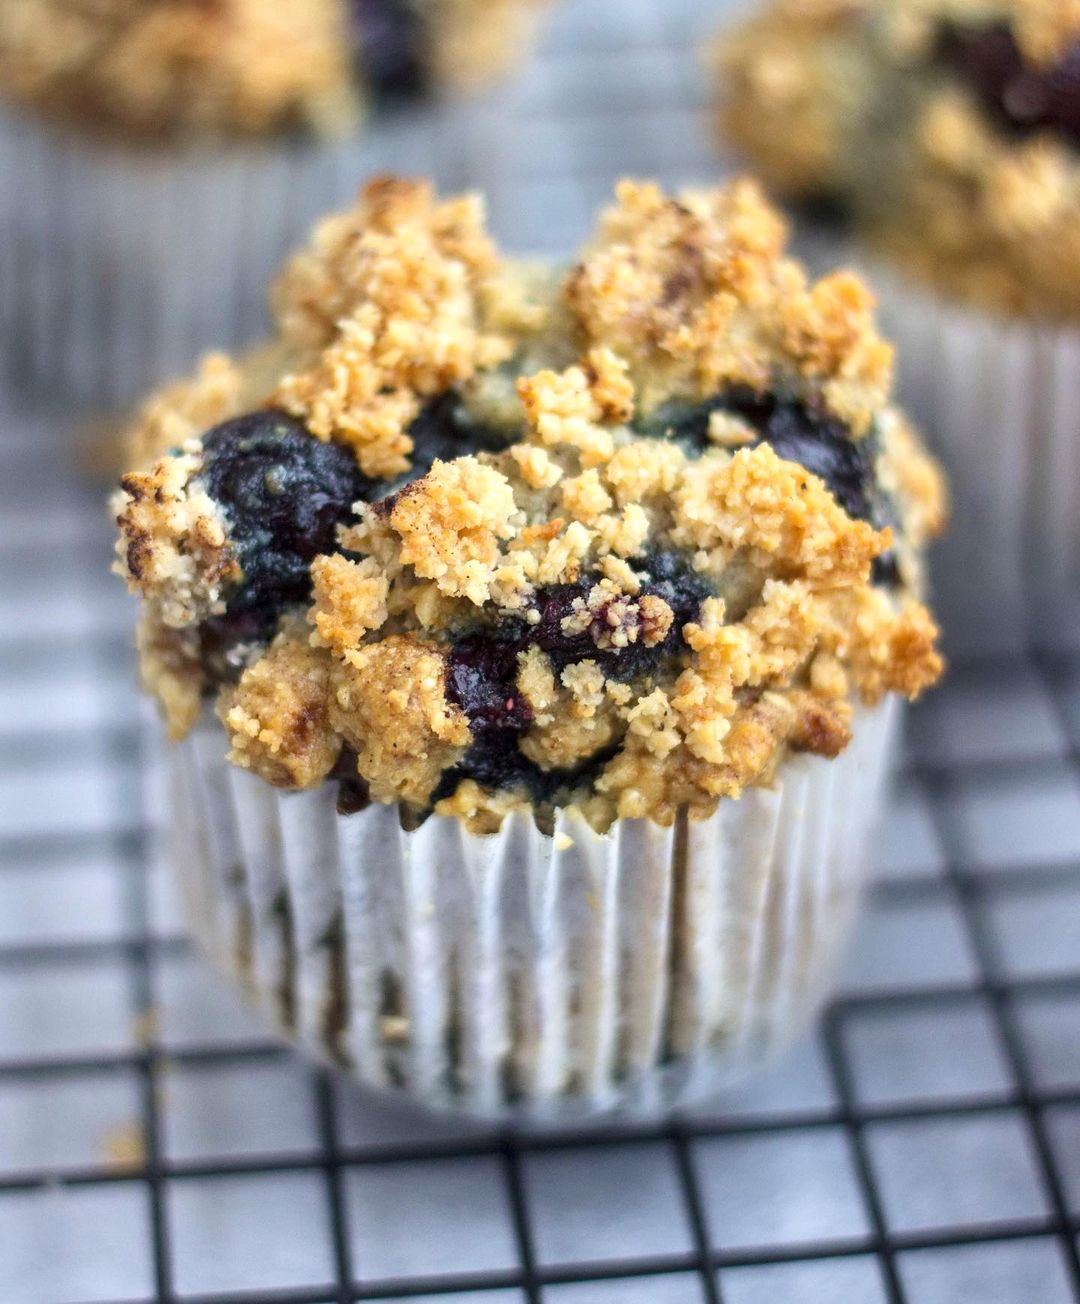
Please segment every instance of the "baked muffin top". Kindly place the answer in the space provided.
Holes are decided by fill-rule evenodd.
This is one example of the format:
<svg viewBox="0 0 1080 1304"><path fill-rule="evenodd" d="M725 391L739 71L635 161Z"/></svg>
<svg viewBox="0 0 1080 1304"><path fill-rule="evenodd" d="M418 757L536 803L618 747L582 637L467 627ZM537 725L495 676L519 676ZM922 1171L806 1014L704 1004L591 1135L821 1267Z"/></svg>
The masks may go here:
<svg viewBox="0 0 1080 1304"><path fill-rule="evenodd" d="M525 39L531 16L543 0L249 0L13 0L0 6L0 85L7 96L92 129L137 140L210 135L256 135L300 129L334 133L351 126L372 100L414 97L445 87L467 86L500 73Z"/></svg>
<svg viewBox="0 0 1080 1304"><path fill-rule="evenodd" d="M841 205L876 244L925 279L961 297L1005 313L1061 319L1080 313L1080 4L1075 0L771 0L755 17L717 43L722 131L751 159L772 188L786 197Z"/></svg>
<svg viewBox="0 0 1080 1304"><path fill-rule="evenodd" d="M140 646L144 679L179 739L213 698L232 761L285 788L340 781L343 809L369 800L400 803L405 819L452 812L481 832L525 802L543 827L555 807L575 803L599 830L624 816L670 823L681 806L701 817L748 785L767 783L790 749L835 755L848 743L854 706L896 692L915 697L941 674L934 621L920 599L922 546L943 524L942 478L891 399L891 349L875 334L871 295L855 276L840 272L813 284L785 252L786 226L749 181L668 197L652 184L625 182L577 262L559 272L502 258L489 238L475 197L438 201L426 184L381 177L367 186L357 207L323 222L274 287L275 338L247 358L209 357L195 377L152 398L133 431L135 470L121 480L117 568L143 600Z"/></svg>

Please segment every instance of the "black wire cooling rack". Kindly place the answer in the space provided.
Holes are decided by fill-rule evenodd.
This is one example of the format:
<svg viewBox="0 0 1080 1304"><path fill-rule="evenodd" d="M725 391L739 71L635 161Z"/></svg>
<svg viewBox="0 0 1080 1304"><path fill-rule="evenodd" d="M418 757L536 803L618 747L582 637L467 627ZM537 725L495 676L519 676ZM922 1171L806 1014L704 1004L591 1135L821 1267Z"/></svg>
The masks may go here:
<svg viewBox="0 0 1080 1304"><path fill-rule="evenodd" d="M997 1301L1019 1304L1080 1298L1080 663L1040 656L956 665L947 686L916 710L877 878L842 989L810 1041L763 1081L665 1122L509 1133L432 1117L361 1093L272 1043L189 953L155 848L155 772L142 746L122 595L107 575L108 545L96 493L80 485L55 437L65 423L6 410L1 463L0 820L0 1297L6 1304L168 1300L293 1304L442 1296L469 1301L727 1301Z"/></svg>
<svg viewBox="0 0 1080 1304"><path fill-rule="evenodd" d="M131 609L108 569L109 539L99 493L73 470L71 417L0 403L0 1299L6 1304L242 1304L342 1304L352 1300L451 1299L460 1304L965 1304L1060 1304L1080 1296L1080 660L1042 655L964 662L912 718L895 804L879 847L877 874L840 992L808 1040L763 1079L665 1121L506 1133L365 1095L276 1045L191 953L157 849L157 778L132 689ZM494 225L520 247L555 252L573 246L619 171L680 179L714 169L699 121L705 81L690 46L723 6L706 1L579 0L566 8L498 128L474 124L472 180L490 187Z"/></svg>

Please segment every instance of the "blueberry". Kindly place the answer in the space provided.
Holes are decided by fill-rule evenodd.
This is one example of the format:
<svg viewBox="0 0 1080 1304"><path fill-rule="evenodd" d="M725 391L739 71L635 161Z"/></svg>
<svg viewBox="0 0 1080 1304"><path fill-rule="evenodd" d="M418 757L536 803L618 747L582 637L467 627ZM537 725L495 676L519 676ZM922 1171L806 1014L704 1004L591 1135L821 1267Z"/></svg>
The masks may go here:
<svg viewBox="0 0 1080 1304"><path fill-rule="evenodd" d="M1072 139L1074 144L1080 144L1080 40L1072 45L1066 54L1050 71L1047 78L1050 109L1053 124Z"/></svg>
<svg viewBox="0 0 1080 1304"><path fill-rule="evenodd" d="M350 0L354 38L360 70L378 100L394 102L421 98L427 88L428 74L425 26L416 6L408 0Z"/></svg>
<svg viewBox="0 0 1080 1304"><path fill-rule="evenodd" d="M523 754L517 744L517 735L508 731L493 731L481 735L458 764L444 772L431 799L432 804L453 795L461 782L470 779L489 791L511 790L524 792L536 807L566 804L578 790L589 788L618 750L618 743L602 749L575 768L544 770Z"/></svg>
<svg viewBox="0 0 1080 1304"><path fill-rule="evenodd" d="M703 576L691 567L685 557L676 552L656 551L647 554L634 563L638 568L648 573L649 579L643 586L642 592L661 597L674 611L674 620L665 642L650 651L656 656L662 657L682 644L681 630L685 625L698 619L702 603L712 594L712 589Z"/></svg>
<svg viewBox="0 0 1080 1304"><path fill-rule="evenodd" d="M563 621L575 615L575 603L584 603L597 576L572 583L549 586L538 593L535 605L539 615L538 622L529 627L528 640L547 653L557 671L585 659L600 659L601 654L588 630L569 633L562 629Z"/></svg>
<svg viewBox="0 0 1080 1304"><path fill-rule="evenodd" d="M874 490L876 443L868 439L853 441L843 423L822 416L799 404L777 404L761 432L762 442L767 442L780 458L797 462L824 481L837 501L852 518L861 519L869 518Z"/></svg>
<svg viewBox="0 0 1080 1304"><path fill-rule="evenodd" d="M413 442L410 471L406 474L409 481L427 473L436 459L448 461L467 454L499 451L516 436L516 432L495 430L476 420L458 394L451 390L428 403L407 431Z"/></svg>
<svg viewBox="0 0 1080 1304"><path fill-rule="evenodd" d="M650 576L640 591L662 597L675 611L675 620L664 642L649 648L640 640L619 650L598 648L588 631L566 632L562 622L576 612L575 602L585 599L600 576L594 574L574 583L547 586L537 594L533 607L539 618L534 622L516 619L460 638L447 652L446 695L468 715L474 741L459 765L444 775L433 801L452 794L459 782L468 777L490 789L524 788L535 801L550 801L557 792L570 791L584 781L585 773L598 773L614 750L590 759L579 770L543 771L521 753L517 740L533 723L532 711L517 689L518 655L533 646L547 653L556 672L588 658L597 662L608 677L627 681L651 673L683 647L682 626L695 619L710 588L679 554L658 552L637 559L633 565Z"/></svg>
<svg viewBox="0 0 1080 1304"><path fill-rule="evenodd" d="M532 712L516 687L518 668L517 656L522 647L520 639L499 638L494 630L491 636L473 636L457 643L447 657L447 695L467 714L474 736L500 729L516 736L532 724Z"/></svg>
<svg viewBox="0 0 1080 1304"><path fill-rule="evenodd" d="M510 434L497 432L474 420L458 395L450 391L427 404L409 429L415 446L409 471L395 481L375 480L363 475L347 447L315 439L301 422L278 410L252 412L211 429L204 437L203 487L226 514L229 537L241 565L242 577L227 595L226 614L206 622L201 632L203 669L214 685L235 677L244 646L270 638L284 608L307 601L311 590L309 567L315 556L337 550L337 525L350 521L354 502L382 497L427 472L436 458L447 459L504 446Z"/></svg>
<svg viewBox="0 0 1080 1304"><path fill-rule="evenodd" d="M361 473L349 449L313 438L302 423L281 412L268 409L246 415L218 426L204 435L203 485L226 516L229 537L242 569L242 577L227 597L227 616L253 615L268 630L286 606L307 600L311 589L309 566L315 555L335 550L337 525L351 519L353 502L370 494L375 483Z"/></svg>
<svg viewBox="0 0 1080 1304"><path fill-rule="evenodd" d="M948 25L942 32L942 57L964 77L987 109L1003 124L1019 132L1048 128L1058 130L1080 145L1080 42L1074 43L1056 63L1048 68L1039 68L1027 64L1010 26L1004 22L977 29L963 30Z"/></svg>
<svg viewBox="0 0 1080 1304"><path fill-rule="evenodd" d="M329 778L338 784L336 808L339 815L351 815L368 808L371 803L369 788L365 780L360 776L357 766L357 753L347 746L342 750Z"/></svg>
<svg viewBox="0 0 1080 1304"><path fill-rule="evenodd" d="M678 412L667 424L674 437L684 443L692 453L699 453L712 446L708 438L709 418L716 410L733 414L757 432L756 444L769 443L780 458L797 462L824 481L841 506L854 518L868 520L874 485L876 446L873 440L853 440L845 424L806 402L755 391L746 386L736 386L698 406Z"/></svg>
<svg viewBox="0 0 1080 1304"><path fill-rule="evenodd" d="M202 671L209 684L216 686L237 681L246 665L248 650L262 643L272 634L276 615L271 618L254 611L242 611L234 614L208 618L199 625L199 654Z"/></svg>

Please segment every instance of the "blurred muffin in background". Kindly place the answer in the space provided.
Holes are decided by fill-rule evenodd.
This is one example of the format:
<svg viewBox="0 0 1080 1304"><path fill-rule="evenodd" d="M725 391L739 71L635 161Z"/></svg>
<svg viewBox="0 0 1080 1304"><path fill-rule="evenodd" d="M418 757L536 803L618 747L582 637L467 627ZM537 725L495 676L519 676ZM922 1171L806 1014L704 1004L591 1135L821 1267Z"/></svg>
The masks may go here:
<svg viewBox="0 0 1080 1304"><path fill-rule="evenodd" d="M1074 0L774 0L715 44L720 131L783 198L846 218L882 292L883 319L899 345L901 398L943 443L956 484L956 519L949 546L943 551L942 606L957 632L982 648L988 639L1015 645L1031 635L1056 643L1080 629L1080 106L1080 5Z"/></svg>
<svg viewBox="0 0 1080 1304"><path fill-rule="evenodd" d="M481 105L466 107L454 94L492 83L524 53L547 0L8 0L0 5L0 98L9 102L0 117L0 170L19 181L0 192L0 318L7 326L0 344L0 369L14 386L78 401L117 406L190 364L209 344L238 343L264 328L261 291L272 268L321 210L355 193L356 177L407 161L450 182L482 168L492 119ZM380 114L390 104L415 106L408 114ZM209 284L216 290L213 304L200 291Z"/></svg>
<svg viewBox="0 0 1080 1304"><path fill-rule="evenodd" d="M503 73L521 50L542 0L231 0L102 0L19 0L0 8L0 82L4 95L95 130L138 139L214 134L257 135L298 128L337 131L353 127L366 106L388 98L419 98L449 89L467 88Z"/></svg>
<svg viewBox="0 0 1080 1304"><path fill-rule="evenodd" d="M1069 320L1080 312L1080 17L1080 5L1034 0L777 0L716 47L721 83L719 115L724 136L745 154L778 195L802 201L832 201L851 213L866 236L920 276L966 300L1010 314Z"/></svg>

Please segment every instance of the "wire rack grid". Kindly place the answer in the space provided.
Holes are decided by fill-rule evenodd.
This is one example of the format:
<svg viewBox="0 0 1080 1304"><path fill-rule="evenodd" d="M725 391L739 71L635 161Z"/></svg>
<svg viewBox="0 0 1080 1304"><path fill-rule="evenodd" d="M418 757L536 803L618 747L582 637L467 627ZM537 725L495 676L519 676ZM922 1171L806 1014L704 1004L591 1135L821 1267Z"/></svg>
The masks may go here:
<svg viewBox="0 0 1080 1304"><path fill-rule="evenodd" d="M192 955L157 844L157 774L143 744L130 649L131 606L107 571L109 540L99 494L72 469L69 415L0 403L0 1299L7 1304L339 1304L359 1300L453 1300L460 1304L954 1304L1062 1304L1080 1296L1080 662L1040 655L958 664L945 687L915 712L872 893L840 991L809 1039L763 1079L665 1121L511 1133L371 1097L282 1050ZM482 152L493 177L493 221L522 248L565 249L582 234L615 173L626 168L672 181L711 167L698 117L705 84L689 49L716 4L581 1L566 8ZM640 111L643 84L656 101Z"/></svg>

